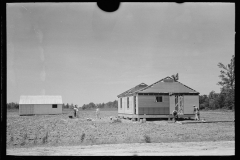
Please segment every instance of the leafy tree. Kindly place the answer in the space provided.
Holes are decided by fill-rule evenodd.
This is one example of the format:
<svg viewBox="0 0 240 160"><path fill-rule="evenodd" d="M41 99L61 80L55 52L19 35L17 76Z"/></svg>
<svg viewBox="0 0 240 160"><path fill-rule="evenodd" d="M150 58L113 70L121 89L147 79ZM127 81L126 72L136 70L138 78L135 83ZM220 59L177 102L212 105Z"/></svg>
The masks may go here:
<svg viewBox="0 0 240 160"><path fill-rule="evenodd" d="M71 109L75 108L74 107L73 103L72 103L69 108Z"/></svg>
<svg viewBox="0 0 240 160"><path fill-rule="evenodd" d="M67 102L66 107L67 108L69 108L69 104Z"/></svg>
<svg viewBox="0 0 240 160"><path fill-rule="evenodd" d="M88 104L89 108L96 108L96 105L92 102L91 102Z"/></svg>
<svg viewBox="0 0 240 160"><path fill-rule="evenodd" d="M208 99L209 97L209 108L211 109L215 109L220 108L219 105L218 101L219 95L218 93L215 93L215 91L211 91L209 94Z"/></svg>
<svg viewBox="0 0 240 160"><path fill-rule="evenodd" d="M233 55L231 60L230 64L229 64L225 66L224 64L220 63L218 65L219 68L224 69L220 71L220 75L219 76L221 80L217 84L222 86L221 90L221 94L224 95L225 95L224 106L224 108L226 108L234 110L235 108L235 74L235 56Z"/></svg>
<svg viewBox="0 0 240 160"><path fill-rule="evenodd" d="M85 104L82 106L82 110L85 110L87 108Z"/></svg>
<svg viewBox="0 0 240 160"><path fill-rule="evenodd" d="M225 87L229 89L229 88L233 90L235 89L235 57L233 54L230 64L226 65L226 66L221 63L218 64L218 67L222 69L224 69L219 72L222 73L218 76L222 79L216 84L223 86L221 87Z"/></svg>
<svg viewBox="0 0 240 160"><path fill-rule="evenodd" d="M14 102L10 102L12 103L7 103L7 109L19 109L19 104Z"/></svg>
<svg viewBox="0 0 240 160"><path fill-rule="evenodd" d="M199 103L200 107L199 105L200 109L205 109L209 108L209 100L207 95L200 95L199 98Z"/></svg>

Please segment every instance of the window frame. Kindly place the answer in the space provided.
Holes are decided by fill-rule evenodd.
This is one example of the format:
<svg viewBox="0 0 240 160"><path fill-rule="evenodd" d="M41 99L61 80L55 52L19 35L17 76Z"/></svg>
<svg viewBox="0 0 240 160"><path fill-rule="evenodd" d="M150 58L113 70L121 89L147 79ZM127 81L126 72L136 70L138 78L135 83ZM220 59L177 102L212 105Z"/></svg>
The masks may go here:
<svg viewBox="0 0 240 160"><path fill-rule="evenodd" d="M56 104L52 104L52 108L58 108L58 105Z"/></svg>
<svg viewBox="0 0 240 160"><path fill-rule="evenodd" d="M155 96L155 102L159 103L160 102L160 103L163 102L163 96ZM158 101L159 99L157 98L161 98L161 101Z"/></svg>

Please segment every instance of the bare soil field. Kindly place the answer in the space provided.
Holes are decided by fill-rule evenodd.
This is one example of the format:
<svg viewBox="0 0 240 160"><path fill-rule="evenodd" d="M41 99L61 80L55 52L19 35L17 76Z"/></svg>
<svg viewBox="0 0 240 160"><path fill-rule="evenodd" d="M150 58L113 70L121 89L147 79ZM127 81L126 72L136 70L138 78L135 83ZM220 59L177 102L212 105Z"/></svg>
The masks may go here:
<svg viewBox="0 0 240 160"><path fill-rule="evenodd" d="M19 116L17 112L7 112L7 149L14 149L37 147L42 147L63 146L61 147L73 146L77 147L79 146L86 147L90 145L115 144L140 143L166 143L189 142L201 142L235 141L235 131L234 112L212 111L201 111L201 118L203 118L207 121L214 121L217 123L197 123L187 124L169 123L167 119L155 120L147 121L146 123L134 122L127 120L123 120L120 122L111 123L109 119L110 116L117 116L117 110L106 111L100 111L100 119L95 119L95 111L79 111L79 118L70 119L69 116L73 115L73 111L66 110L62 115L46 115L24 116ZM87 118L92 118L94 121L87 121Z"/></svg>

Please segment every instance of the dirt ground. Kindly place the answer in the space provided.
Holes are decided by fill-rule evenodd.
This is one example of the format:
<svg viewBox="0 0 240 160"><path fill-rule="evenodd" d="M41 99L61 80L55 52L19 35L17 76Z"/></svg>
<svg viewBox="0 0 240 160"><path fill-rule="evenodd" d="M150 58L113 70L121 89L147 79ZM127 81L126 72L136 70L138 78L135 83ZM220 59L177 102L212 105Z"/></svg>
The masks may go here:
<svg viewBox="0 0 240 160"><path fill-rule="evenodd" d="M213 123L201 123L185 124L169 123L167 119L147 121L146 123L134 122L127 120L123 120L120 122L110 123L109 116L117 116L117 110L113 110L111 111L100 111L100 119L95 119L95 111L79 111L79 118L71 119L70 120L69 115L73 115L73 111L64 111L64 113L60 115L47 115L25 116L19 116L17 112L7 112L7 149L16 149L38 147L66 147L70 146L79 147L87 147L90 145L100 145L107 144L111 145L116 144L120 144L129 145L137 143L143 143L149 145L157 143L161 144L164 143L193 142L212 142L235 141L235 129L234 114L233 112L211 111L201 111L201 118L203 118L207 121L216 121ZM94 121L87 121L87 118L92 118Z"/></svg>
<svg viewBox="0 0 240 160"><path fill-rule="evenodd" d="M169 143L144 143L122 144L110 144L102 145L80 146L70 146L48 147L43 147L23 148L7 149L7 155L33 155L56 156L64 156L68 155L73 156L180 156L189 155L193 156L204 155L235 155L235 141L221 141L219 142L191 142Z"/></svg>

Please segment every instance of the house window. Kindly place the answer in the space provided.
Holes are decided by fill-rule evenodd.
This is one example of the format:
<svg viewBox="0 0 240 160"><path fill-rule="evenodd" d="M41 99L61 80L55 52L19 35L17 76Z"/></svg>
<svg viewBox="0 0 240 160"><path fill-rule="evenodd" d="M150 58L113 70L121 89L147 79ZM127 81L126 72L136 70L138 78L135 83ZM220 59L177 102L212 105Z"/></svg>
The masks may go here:
<svg viewBox="0 0 240 160"><path fill-rule="evenodd" d="M53 108L57 108L57 104L53 104L52 107Z"/></svg>
<svg viewBox="0 0 240 160"><path fill-rule="evenodd" d="M129 108L129 97L127 97L127 108Z"/></svg>
<svg viewBox="0 0 240 160"><path fill-rule="evenodd" d="M120 108L122 108L122 98L120 98Z"/></svg>
<svg viewBox="0 0 240 160"><path fill-rule="evenodd" d="M156 102L164 102L162 100L162 96L157 96L156 98Z"/></svg>

